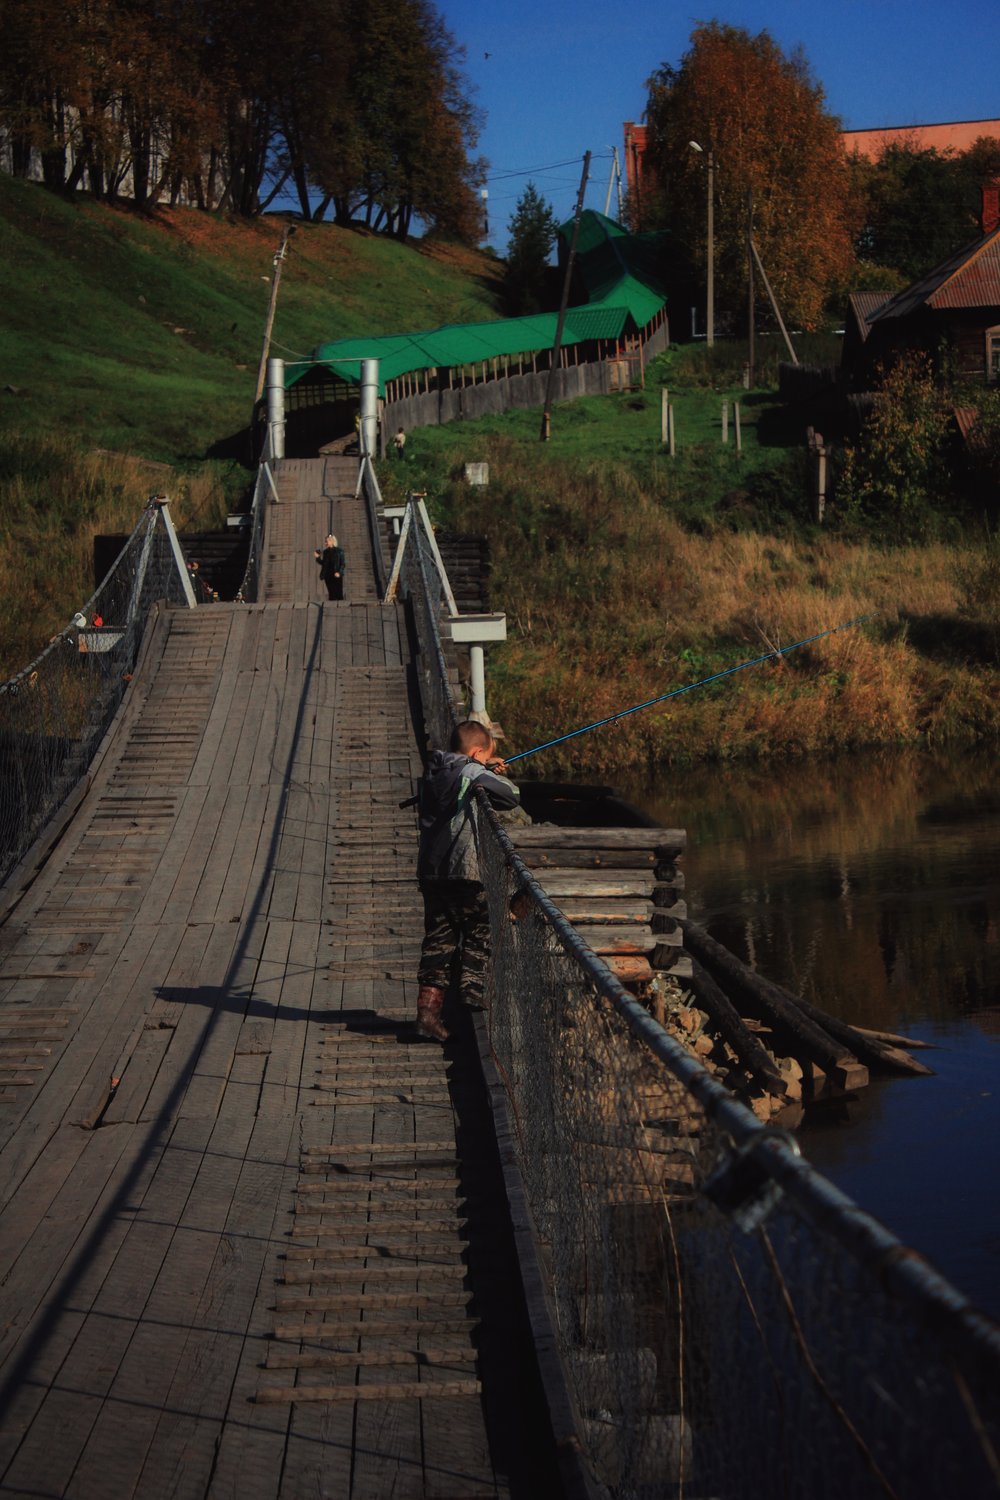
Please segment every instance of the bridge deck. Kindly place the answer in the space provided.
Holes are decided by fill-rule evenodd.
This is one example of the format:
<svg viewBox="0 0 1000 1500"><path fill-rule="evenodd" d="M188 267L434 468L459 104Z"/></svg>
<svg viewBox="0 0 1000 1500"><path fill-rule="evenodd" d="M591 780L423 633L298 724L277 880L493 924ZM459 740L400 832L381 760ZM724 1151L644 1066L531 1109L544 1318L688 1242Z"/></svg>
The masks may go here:
<svg viewBox="0 0 1000 1500"><path fill-rule="evenodd" d="M398 809L419 767L404 617L374 601L363 520L347 471L330 463L286 464L268 538L269 602L161 615L87 799L0 935L0 1374L0 1493L57 1496L498 1496L518 1490L517 1467L530 1463L531 1398L509 1314L489 1316L517 1302L492 1180L493 1155L467 1053L419 1045L408 1033L421 922L413 875L414 813ZM312 549L331 525L348 549L348 601L322 605Z"/></svg>

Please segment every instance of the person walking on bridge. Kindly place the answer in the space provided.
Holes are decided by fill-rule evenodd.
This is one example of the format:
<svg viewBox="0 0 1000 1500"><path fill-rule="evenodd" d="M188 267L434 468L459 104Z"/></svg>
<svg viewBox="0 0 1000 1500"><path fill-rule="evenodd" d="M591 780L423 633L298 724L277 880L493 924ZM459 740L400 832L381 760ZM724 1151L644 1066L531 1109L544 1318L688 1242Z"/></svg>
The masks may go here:
<svg viewBox="0 0 1000 1500"><path fill-rule="evenodd" d="M342 601L344 596L344 576L346 564L344 549L338 545L336 536L331 533L326 536L323 548L313 553L319 563L321 580L326 584L329 601Z"/></svg>
<svg viewBox="0 0 1000 1500"><path fill-rule="evenodd" d="M494 808L508 809L519 805L518 787L506 778L504 763L496 758L495 744L489 729L471 719L455 726L448 751L432 751L418 789L420 835L417 872L424 903L424 934L418 971L417 1035L443 1042L450 1036L442 1020L445 994L456 958L460 965L459 989L462 1002L475 1010L483 1007L483 983L490 942L489 914L479 865L477 811L473 790L481 786Z"/></svg>

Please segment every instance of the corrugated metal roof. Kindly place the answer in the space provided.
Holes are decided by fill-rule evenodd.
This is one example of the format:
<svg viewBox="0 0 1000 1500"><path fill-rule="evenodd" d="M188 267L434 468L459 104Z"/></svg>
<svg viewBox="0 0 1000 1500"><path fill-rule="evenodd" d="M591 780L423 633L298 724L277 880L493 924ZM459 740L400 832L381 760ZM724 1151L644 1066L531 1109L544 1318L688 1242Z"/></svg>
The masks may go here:
<svg viewBox="0 0 1000 1500"><path fill-rule="evenodd" d="M849 308L853 312L862 342L867 339L870 329L870 322L876 312L889 301L893 294L886 291L862 291L849 294Z"/></svg>
<svg viewBox="0 0 1000 1500"><path fill-rule="evenodd" d="M936 308L958 308L1000 305L1000 228L985 237L971 257L928 299L930 305Z"/></svg>
<svg viewBox="0 0 1000 1500"><path fill-rule="evenodd" d="M381 388L401 375L425 369L459 367L505 356L533 353L553 347L558 314L547 313L493 322L446 326L407 334L334 340L314 349L311 364L288 366L285 385L290 387L321 365L348 383L358 384L362 359L378 359ZM648 324L666 301L655 275L655 235L632 235L602 215L589 211L582 215L578 247L580 273L589 294L588 303L567 311L563 335L564 345L619 338Z"/></svg>
<svg viewBox="0 0 1000 1500"><path fill-rule="evenodd" d="M960 436L965 444L969 445L971 436L979 416L978 408L960 407L953 409L953 414Z"/></svg>
<svg viewBox="0 0 1000 1500"><path fill-rule="evenodd" d="M869 318L870 322L902 318L925 306L936 308L961 308L1000 305L1000 227L956 251L943 262L891 299L881 311Z"/></svg>

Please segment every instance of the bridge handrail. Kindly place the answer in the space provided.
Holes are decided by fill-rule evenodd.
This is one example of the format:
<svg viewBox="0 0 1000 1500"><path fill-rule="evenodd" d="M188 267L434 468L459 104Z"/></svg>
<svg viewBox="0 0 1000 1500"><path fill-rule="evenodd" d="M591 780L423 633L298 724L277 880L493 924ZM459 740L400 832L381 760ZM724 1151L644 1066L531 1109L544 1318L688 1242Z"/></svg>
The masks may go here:
<svg viewBox="0 0 1000 1500"><path fill-rule="evenodd" d="M30 664L0 685L0 884L5 881L83 774L123 696L136 661L149 608L157 598L185 604L190 596L190 579L181 576L168 533L163 497L153 497L106 575L92 595Z"/></svg>
<svg viewBox="0 0 1000 1500"><path fill-rule="evenodd" d="M240 602L252 603L258 601L262 591L264 555L263 549L268 494L278 497L269 458L268 438L264 450L259 463L251 503L250 537L247 560L243 576L235 597Z"/></svg>
<svg viewBox="0 0 1000 1500"><path fill-rule="evenodd" d="M491 912L490 1043L514 1119L517 1157L550 1270L560 1355L571 1376L580 1442L599 1481L623 1494L665 1475L693 1493L887 1496L996 1494L1000 1488L1000 1420L994 1393L1000 1386L1000 1329L930 1265L805 1161L793 1137L762 1123L666 1031L594 953L533 876L485 798L480 796L480 855ZM461 712L451 692L439 625L443 585L419 526L411 526L400 574L414 613L427 734L442 745Z"/></svg>
<svg viewBox="0 0 1000 1500"><path fill-rule="evenodd" d="M371 457L367 454L363 454L360 461L356 491L356 495L363 494L371 547L377 592L380 599L385 599L387 584L387 572L381 544L380 517L383 501L377 476Z"/></svg>

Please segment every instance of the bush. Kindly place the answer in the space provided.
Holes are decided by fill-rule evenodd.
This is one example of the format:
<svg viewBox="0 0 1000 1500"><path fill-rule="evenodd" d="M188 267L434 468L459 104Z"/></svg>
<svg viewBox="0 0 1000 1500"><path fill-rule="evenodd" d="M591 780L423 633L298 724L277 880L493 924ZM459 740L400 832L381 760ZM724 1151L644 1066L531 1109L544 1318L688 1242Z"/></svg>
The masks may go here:
<svg viewBox="0 0 1000 1500"><path fill-rule="evenodd" d="M877 394L858 443L844 448L838 482L838 497L844 518L850 523L876 524L890 530L895 539L914 539L933 533L942 510L950 510L951 488L944 449L950 414L943 394L934 383L929 360L920 353L902 356L889 370L880 370Z"/></svg>

